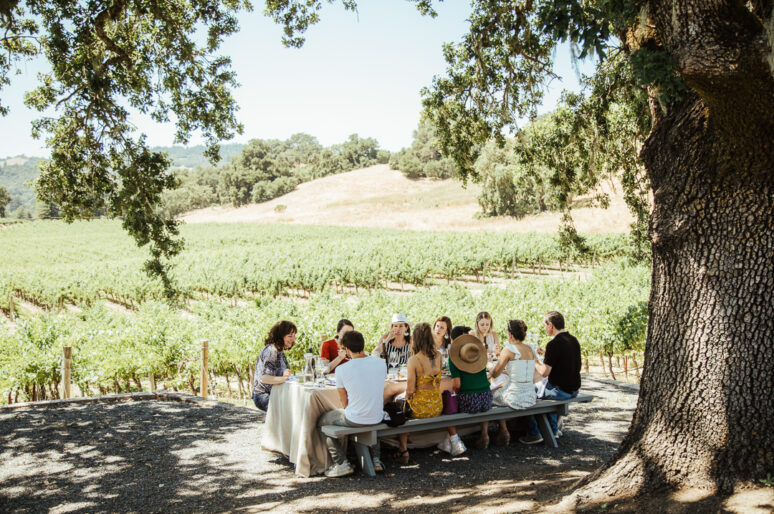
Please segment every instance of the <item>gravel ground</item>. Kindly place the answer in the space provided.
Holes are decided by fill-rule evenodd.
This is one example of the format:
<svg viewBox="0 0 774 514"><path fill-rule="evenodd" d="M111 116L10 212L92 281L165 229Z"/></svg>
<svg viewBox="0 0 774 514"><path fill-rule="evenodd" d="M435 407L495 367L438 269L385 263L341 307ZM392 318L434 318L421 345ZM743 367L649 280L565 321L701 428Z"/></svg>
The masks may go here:
<svg viewBox="0 0 774 514"><path fill-rule="evenodd" d="M388 510L457 511L474 506L491 511L535 510L555 501L579 479L611 457L629 425L636 402L636 388L584 376L584 391L595 396L594 403L573 405L558 449L512 443L509 448L495 447L481 451L472 449L456 459L432 450L413 450L411 463L402 467L386 459L387 472L372 479L359 473L342 479L297 478L288 459L259 449L263 427L257 410L221 404L202 406L169 401L144 401L63 406L0 411L0 512L157 512L228 511Z"/></svg>

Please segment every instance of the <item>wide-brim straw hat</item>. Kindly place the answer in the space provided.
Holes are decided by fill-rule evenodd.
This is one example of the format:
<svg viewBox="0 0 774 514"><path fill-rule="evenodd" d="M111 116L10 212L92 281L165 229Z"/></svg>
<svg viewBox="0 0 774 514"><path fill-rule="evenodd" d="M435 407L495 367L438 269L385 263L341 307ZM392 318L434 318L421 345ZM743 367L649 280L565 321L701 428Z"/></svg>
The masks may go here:
<svg viewBox="0 0 774 514"><path fill-rule="evenodd" d="M468 334L463 334L452 341L449 353L449 357L456 368L467 373L476 373L485 369L487 362L487 352L482 342L475 336Z"/></svg>

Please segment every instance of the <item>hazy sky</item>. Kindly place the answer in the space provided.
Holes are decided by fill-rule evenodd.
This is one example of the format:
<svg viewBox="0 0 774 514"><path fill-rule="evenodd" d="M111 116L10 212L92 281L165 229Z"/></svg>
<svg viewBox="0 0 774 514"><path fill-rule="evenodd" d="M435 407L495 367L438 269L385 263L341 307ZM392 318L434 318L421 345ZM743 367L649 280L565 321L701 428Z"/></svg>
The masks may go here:
<svg viewBox="0 0 774 514"><path fill-rule="evenodd" d="M338 4L324 7L321 22L308 31L306 45L300 49L284 48L281 43L281 28L262 14L263 2L255 2L256 11L240 15L240 32L225 41L221 53L231 56L240 86L234 93L240 108L238 116L246 131L233 142L245 142L252 138L286 138L294 133L303 132L313 135L325 146L342 142L352 133L376 138L382 147L394 151L411 144L412 132L418 123L421 106L420 89L431 84L433 76L444 73L441 43L456 41L466 32L469 3L462 0L451 0L437 5L438 18L421 17L411 3L400 0L360 0L358 13L345 12ZM39 115L23 106L24 91L34 88L37 72L45 70L46 63L40 60L23 65L23 74L12 78L12 85L0 91L4 102L12 111L7 117L1 119L0 156L28 155L47 156L44 143L30 137L30 122ZM564 80L552 84L542 110L550 110L562 89L578 89L577 78L570 64L569 52L566 48L556 52L557 70ZM133 120L139 131L147 134L150 145L173 145L173 125L161 125L137 115ZM582 69L589 72L592 64L588 63ZM194 136L190 144L201 142Z"/></svg>

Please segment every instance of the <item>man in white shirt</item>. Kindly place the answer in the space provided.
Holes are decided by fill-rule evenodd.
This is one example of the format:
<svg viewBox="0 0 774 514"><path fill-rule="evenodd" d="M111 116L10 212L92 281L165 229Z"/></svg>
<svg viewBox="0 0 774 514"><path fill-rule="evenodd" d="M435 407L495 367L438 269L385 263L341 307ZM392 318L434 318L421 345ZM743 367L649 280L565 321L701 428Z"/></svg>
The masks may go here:
<svg viewBox="0 0 774 514"><path fill-rule="evenodd" d="M383 418L383 397L386 374L386 362L378 357L367 356L364 351L364 339L361 333L351 330L342 337L342 342L350 361L336 367L336 377L337 389L341 402L345 408L330 411L319 417L318 426L332 425L358 427L379 424ZM329 477L338 477L351 474L354 470L346 458L346 454L339 439L322 435L334 463L324 474ZM379 440L371 448L373 465L376 471L383 471L384 467L380 459Z"/></svg>

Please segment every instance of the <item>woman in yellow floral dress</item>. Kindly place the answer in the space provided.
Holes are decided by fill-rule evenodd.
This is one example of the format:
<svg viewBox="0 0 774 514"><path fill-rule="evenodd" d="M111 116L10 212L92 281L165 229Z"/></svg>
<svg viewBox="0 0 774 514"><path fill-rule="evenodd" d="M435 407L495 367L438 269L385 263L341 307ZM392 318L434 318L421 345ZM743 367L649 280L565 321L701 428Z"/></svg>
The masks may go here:
<svg viewBox="0 0 774 514"><path fill-rule="evenodd" d="M414 328L411 341L411 347L412 355L408 361L406 396L415 418L427 418L439 416L443 409L443 405L440 386L442 359L434 341L432 330L428 323L418 323ZM407 444L409 433L399 435L400 447L394 460L407 465L409 458Z"/></svg>

